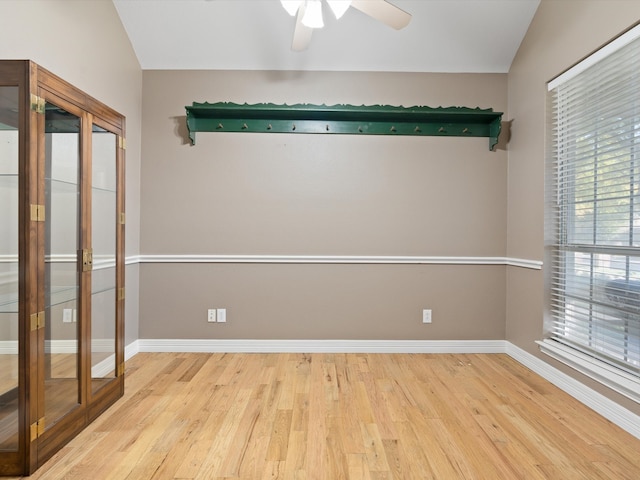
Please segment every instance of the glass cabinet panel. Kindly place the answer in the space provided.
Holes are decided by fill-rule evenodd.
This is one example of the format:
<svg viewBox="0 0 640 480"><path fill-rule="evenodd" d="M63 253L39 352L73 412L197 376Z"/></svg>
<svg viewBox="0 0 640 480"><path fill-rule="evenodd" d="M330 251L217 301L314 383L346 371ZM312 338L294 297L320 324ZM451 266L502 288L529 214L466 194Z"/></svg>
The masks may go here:
<svg viewBox="0 0 640 480"><path fill-rule="evenodd" d="M18 373L18 297L19 293L18 274L18 243L19 237L18 206L19 202L18 189L19 142L18 129L18 87L5 86L0 88L0 273L0 451L15 451L18 447L18 390L19 386Z"/></svg>
<svg viewBox="0 0 640 480"><path fill-rule="evenodd" d="M45 416L48 428L79 403L79 342L78 321L79 277L77 257L79 246L79 200L80 192L79 179L80 157L80 118L48 102L45 108L45 270L45 316L47 320L45 330Z"/></svg>
<svg viewBox="0 0 640 480"><path fill-rule="evenodd" d="M117 135L93 124L92 133L92 178L91 182L92 212L92 235L93 265L91 286L91 374L93 391L97 390L116 375L116 226L117 222L116 207L117 196L116 159Z"/></svg>

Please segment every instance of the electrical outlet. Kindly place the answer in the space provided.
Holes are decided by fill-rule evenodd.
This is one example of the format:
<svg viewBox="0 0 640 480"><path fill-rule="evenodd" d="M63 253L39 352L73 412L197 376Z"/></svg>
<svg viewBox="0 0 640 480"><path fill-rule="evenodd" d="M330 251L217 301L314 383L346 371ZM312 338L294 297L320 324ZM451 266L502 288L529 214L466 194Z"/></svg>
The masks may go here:
<svg viewBox="0 0 640 480"><path fill-rule="evenodd" d="M62 319L63 323L72 323L73 321L73 309L63 309L63 314Z"/></svg>
<svg viewBox="0 0 640 480"><path fill-rule="evenodd" d="M217 309L217 322L220 323L226 323L226 309Z"/></svg>
<svg viewBox="0 0 640 480"><path fill-rule="evenodd" d="M423 323L432 323L432 310L430 309L423 309L423 313L422 320Z"/></svg>
<svg viewBox="0 0 640 480"><path fill-rule="evenodd" d="M211 323L215 323L216 321L216 309L208 309L208 314L207 321Z"/></svg>

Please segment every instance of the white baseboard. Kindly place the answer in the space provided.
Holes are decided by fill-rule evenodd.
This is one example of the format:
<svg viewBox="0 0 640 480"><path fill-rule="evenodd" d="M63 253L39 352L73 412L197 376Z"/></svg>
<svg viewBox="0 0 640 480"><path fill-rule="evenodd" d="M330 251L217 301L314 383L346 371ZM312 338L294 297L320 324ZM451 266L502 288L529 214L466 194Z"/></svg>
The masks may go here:
<svg viewBox="0 0 640 480"><path fill-rule="evenodd" d="M113 372L115 372L116 368L115 355L113 354L108 357L100 362L92 366L91 370L91 374L93 378L102 378Z"/></svg>
<svg viewBox="0 0 640 480"><path fill-rule="evenodd" d="M45 340L45 353L64 354L73 354L78 352L78 344L77 340ZM96 352L110 352L114 350L114 340L106 340L98 339L93 341L93 347ZM0 341L0 354L18 354L18 340L11 340L9 341Z"/></svg>
<svg viewBox="0 0 640 480"><path fill-rule="evenodd" d="M125 361L127 361L138 353L139 353L139 340L136 340L125 346L125 350L124 355Z"/></svg>
<svg viewBox="0 0 640 480"><path fill-rule="evenodd" d="M506 341L506 353L520 363L536 373L612 422L636 437L640 439L640 416L628 410L596 391L533 355Z"/></svg>
<svg viewBox="0 0 640 480"><path fill-rule="evenodd" d="M115 355L111 355L92 367L92 377L97 378L104 377L115 369ZM138 345L138 341L136 340L130 344L125 347L125 361L129 359L139 352ZM111 351L109 350L103 350L106 351Z"/></svg>
<svg viewBox="0 0 640 480"><path fill-rule="evenodd" d="M264 340L188 339L140 339L136 345L140 352L201 352L216 353L220 352L235 353L409 353L505 353L505 342L501 340L441 341L413 340Z"/></svg>
<svg viewBox="0 0 640 480"><path fill-rule="evenodd" d="M0 342L0 355L18 355L18 340L5 340Z"/></svg>
<svg viewBox="0 0 640 480"><path fill-rule="evenodd" d="M568 366L584 375L593 379L600 383L640 404L640 378L594 357L583 353L552 339L546 339L537 342L541 352Z"/></svg>

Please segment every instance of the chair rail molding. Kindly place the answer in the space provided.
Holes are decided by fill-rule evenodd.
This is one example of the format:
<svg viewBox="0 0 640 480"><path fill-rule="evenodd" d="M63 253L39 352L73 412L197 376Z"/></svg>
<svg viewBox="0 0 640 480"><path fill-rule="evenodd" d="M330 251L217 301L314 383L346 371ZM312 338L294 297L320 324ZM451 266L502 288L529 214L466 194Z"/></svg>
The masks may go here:
<svg viewBox="0 0 640 480"><path fill-rule="evenodd" d="M541 270L544 262L537 260L503 257L467 256L420 256L366 255L357 256L347 255L255 255L251 254L225 255L209 254L205 255L185 254L170 255L166 254L145 254L127 258L126 265L137 263L234 263L281 264L411 264L422 265L437 264L460 265L501 265Z"/></svg>

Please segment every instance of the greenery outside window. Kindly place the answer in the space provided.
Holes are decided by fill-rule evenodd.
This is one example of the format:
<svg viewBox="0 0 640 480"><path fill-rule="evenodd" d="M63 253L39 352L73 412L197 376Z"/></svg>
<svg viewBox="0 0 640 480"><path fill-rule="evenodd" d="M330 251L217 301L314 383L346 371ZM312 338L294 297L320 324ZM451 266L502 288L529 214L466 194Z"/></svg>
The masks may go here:
<svg viewBox="0 0 640 480"><path fill-rule="evenodd" d="M542 350L640 403L640 28L635 27L548 84L548 138L546 232L547 290L548 308L545 320L546 338L540 344Z"/></svg>

